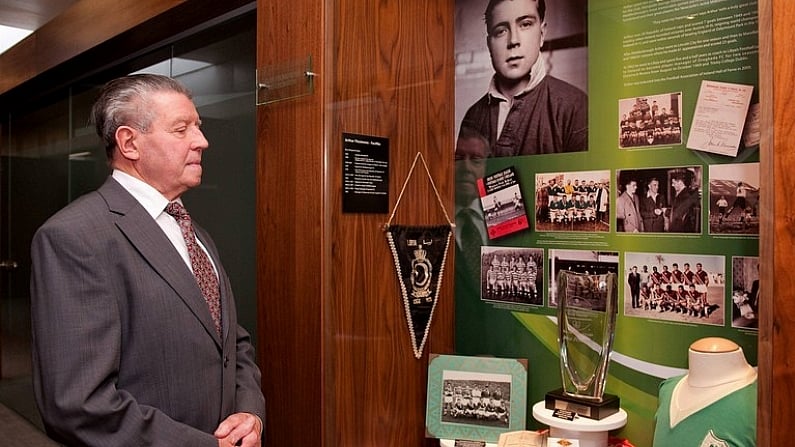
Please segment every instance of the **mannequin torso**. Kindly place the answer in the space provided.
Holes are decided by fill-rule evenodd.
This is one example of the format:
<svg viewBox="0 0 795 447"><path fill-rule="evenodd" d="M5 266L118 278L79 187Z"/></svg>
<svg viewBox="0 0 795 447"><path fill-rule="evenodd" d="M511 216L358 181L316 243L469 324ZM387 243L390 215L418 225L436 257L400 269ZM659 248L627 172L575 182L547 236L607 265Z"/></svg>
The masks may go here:
<svg viewBox="0 0 795 447"><path fill-rule="evenodd" d="M733 447L756 447L756 397L757 393L756 370L746 362L742 349L732 341L718 338L705 338L692 343L688 352L689 368L687 375L666 379L660 385L653 447L666 447L678 445Z"/></svg>
<svg viewBox="0 0 795 447"><path fill-rule="evenodd" d="M728 340L717 338L706 338L693 343L688 351L689 367L688 373L676 384L672 395L670 409L670 424L672 428L682 420L729 394L742 388L754 382L757 377L757 371L747 363L742 350L739 346Z"/></svg>

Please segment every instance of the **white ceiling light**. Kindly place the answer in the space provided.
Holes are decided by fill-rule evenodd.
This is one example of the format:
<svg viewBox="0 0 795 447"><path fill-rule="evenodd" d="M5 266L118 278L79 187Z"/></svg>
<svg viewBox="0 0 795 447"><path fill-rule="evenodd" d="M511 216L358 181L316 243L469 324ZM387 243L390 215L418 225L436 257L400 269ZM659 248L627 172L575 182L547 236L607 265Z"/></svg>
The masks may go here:
<svg viewBox="0 0 795 447"><path fill-rule="evenodd" d="M29 35L34 31L32 30L19 28L2 25L0 25L0 53L4 52Z"/></svg>

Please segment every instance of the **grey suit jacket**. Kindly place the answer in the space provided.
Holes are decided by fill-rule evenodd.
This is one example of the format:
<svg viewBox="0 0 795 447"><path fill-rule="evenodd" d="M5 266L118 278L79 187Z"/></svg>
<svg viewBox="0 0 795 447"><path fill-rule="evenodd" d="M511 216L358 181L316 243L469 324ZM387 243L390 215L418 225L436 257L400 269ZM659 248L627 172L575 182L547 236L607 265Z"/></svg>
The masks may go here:
<svg viewBox="0 0 795 447"><path fill-rule="evenodd" d="M643 232L643 225L638 206L638 200L637 196L634 196L634 200L625 192L618 196L616 203L616 219L622 221L623 221L623 232Z"/></svg>
<svg viewBox="0 0 795 447"><path fill-rule="evenodd" d="M218 446L212 434L222 420L234 412L251 412L264 419L265 406L260 387L260 372L255 362L249 334L237 324L234 297L213 241L198 225L195 231L218 267L221 291L223 336L219 339L204 299L191 272L156 222L122 186L110 177L98 190L81 197L53 216L37 231L32 244L33 265L31 283L33 342L33 374L35 397L48 433L52 438L69 446Z"/></svg>

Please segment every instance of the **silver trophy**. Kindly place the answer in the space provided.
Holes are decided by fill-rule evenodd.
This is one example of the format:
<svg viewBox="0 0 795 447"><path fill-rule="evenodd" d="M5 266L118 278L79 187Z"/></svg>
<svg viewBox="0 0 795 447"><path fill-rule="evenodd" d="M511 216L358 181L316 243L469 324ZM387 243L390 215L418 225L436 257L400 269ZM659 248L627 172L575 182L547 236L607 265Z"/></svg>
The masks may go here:
<svg viewBox="0 0 795 447"><path fill-rule="evenodd" d="M561 375L563 388L546 394L546 408L600 420L619 411L619 400L617 396L604 394L616 323L618 294L617 289L618 282L616 273L594 275L561 270L557 280L558 321Z"/></svg>

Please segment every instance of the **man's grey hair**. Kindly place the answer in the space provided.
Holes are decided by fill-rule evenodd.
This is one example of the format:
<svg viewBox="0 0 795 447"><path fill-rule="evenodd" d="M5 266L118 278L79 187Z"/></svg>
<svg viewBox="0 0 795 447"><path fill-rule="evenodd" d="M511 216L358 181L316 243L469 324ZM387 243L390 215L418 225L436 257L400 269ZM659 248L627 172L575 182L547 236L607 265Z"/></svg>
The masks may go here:
<svg viewBox="0 0 795 447"><path fill-rule="evenodd" d="M182 94L191 99L193 94L183 85L177 81L167 76L154 74L136 74L115 79L107 83L102 89L98 98L91 109L91 121L96 127L96 132L104 144L108 160L112 160L116 145L115 133L120 126L129 126L144 132L148 131L151 124L155 117L150 104L151 95L158 92L173 92Z"/></svg>

